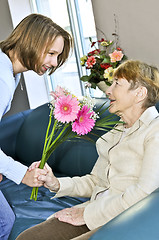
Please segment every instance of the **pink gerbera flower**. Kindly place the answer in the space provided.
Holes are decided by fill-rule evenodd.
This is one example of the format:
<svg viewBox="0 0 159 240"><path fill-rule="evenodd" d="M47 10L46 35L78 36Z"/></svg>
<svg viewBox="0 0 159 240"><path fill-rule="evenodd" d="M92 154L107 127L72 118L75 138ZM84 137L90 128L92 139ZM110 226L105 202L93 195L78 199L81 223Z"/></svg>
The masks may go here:
<svg viewBox="0 0 159 240"><path fill-rule="evenodd" d="M91 118L90 118L94 112L89 112L90 108L87 107L89 106L84 105L80 111L78 113L77 118L73 124L72 125L72 131L77 133L79 135L84 135L91 131L91 130L94 126L95 124L95 120Z"/></svg>
<svg viewBox="0 0 159 240"><path fill-rule="evenodd" d="M124 54L123 55L122 51L118 51L116 49L113 53L109 54L110 58L111 58L111 62L114 62L119 61L123 58Z"/></svg>
<svg viewBox="0 0 159 240"><path fill-rule="evenodd" d="M54 115L57 120L64 123L66 122L68 123L73 121L77 118L77 114L80 108L79 103L79 102L76 97L72 97L72 95L67 95L69 96L62 96L58 98L55 104Z"/></svg>
<svg viewBox="0 0 159 240"><path fill-rule="evenodd" d="M90 56L90 58L89 56L86 63L87 67L88 68L92 68L93 66L96 62L96 60L94 56Z"/></svg>

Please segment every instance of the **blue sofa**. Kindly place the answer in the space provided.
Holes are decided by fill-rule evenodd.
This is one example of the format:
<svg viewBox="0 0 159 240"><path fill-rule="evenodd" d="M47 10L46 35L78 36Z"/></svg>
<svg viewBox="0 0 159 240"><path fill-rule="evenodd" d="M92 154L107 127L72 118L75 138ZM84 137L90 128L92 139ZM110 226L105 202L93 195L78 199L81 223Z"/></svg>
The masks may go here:
<svg viewBox="0 0 159 240"><path fill-rule="evenodd" d="M40 160L42 152L45 134L47 126L49 113L48 103L41 106L33 110L28 110L3 119L0 124L0 146L5 153L24 164L28 166L34 161ZM23 184L17 185L4 177L2 182L0 184L0 189L3 193L14 211L16 218L9 240L15 240L16 238L22 231L43 221L51 214L66 207L70 207L88 200L85 198L78 198L68 197L68 196L56 199L50 199L53 195L49 190L43 187L39 187L38 197L37 201L30 200L31 190L33 189ZM142 240L155 239L159 239L159 231L157 231L157 227L159 215L159 201L158 190L157 190L145 199L124 212L104 226L90 238L94 240L101 239L114 240L125 239L134 240L138 239ZM81 176L90 172L97 159L97 154L95 144L79 138L77 141L68 141L59 146L49 159L48 162L52 168L56 176L73 176L77 175ZM101 105L105 99L98 99L97 105ZM108 115L108 110L106 110L104 115ZM96 142L97 137L93 137Z"/></svg>

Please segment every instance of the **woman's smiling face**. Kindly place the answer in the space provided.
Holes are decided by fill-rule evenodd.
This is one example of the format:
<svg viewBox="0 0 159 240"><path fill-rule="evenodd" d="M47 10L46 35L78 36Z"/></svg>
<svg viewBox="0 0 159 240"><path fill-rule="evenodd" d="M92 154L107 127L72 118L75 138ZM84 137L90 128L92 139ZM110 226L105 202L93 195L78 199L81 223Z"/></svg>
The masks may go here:
<svg viewBox="0 0 159 240"><path fill-rule="evenodd" d="M47 54L44 60L43 59L43 63L39 72L38 71L38 75L42 75L48 70L53 67L56 67L58 63L58 56L62 53L64 46L64 40L62 36L58 36L54 41Z"/></svg>
<svg viewBox="0 0 159 240"><path fill-rule="evenodd" d="M106 93L109 98L110 102L110 104L109 111L112 113L117 113L120 115L124 114L127 112L131 112L131 111L136 103L136 99L137 89L130 89L131 85L126 79L122 78L118 79L116 78L111 86L107 89Z"/></svg>

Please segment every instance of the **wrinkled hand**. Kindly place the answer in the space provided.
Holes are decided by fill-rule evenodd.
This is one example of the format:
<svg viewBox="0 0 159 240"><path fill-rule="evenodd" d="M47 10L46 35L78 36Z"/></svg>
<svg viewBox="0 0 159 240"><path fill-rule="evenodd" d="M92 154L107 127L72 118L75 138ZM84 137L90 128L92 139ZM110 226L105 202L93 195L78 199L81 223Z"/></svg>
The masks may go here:
<svg viewBox="0 0 159 240"><path fill-rule="evenodd" d="M0 183L3 179L3 176L4 175L0 174Z"/></svg>
<svg viewBox="0 0 159 240"><path fill-rule="evenodd" d="M38 177L38 181L39 180L44 182L44 187L45 187L51 190L52 191L58 192L57 191L59 190L60 186L60 184L58 180L54 175L52 171L52 170L46 162L45 166L45 170L46 168L47 174L45 175L41 175Z"/></svg>
<svg viewBox="0 0 159 240"><path fill-rule="evenodd" d="M47 173L48 172L44 169L34 168L36 169L31 170L30 172L28 169L25 175L22 180L22 184L23 183L31 187L39 187L43 185L45 183L42 180L38 179L40 175L41 176L45 176Z"/></svg>
<svg viewBox="0 0 159 240"><path fill-rule="evenodd" d="M65 222L71 224L75 226L80 226L85 224L84 217L83 218L84 208L81 208L73 207L71 208L67 208L60 211L54 214L54 217L58 219L60 221Z"/></svg>
<svg viewBox="0 0 159 240"><path fill-rule="evenodd" d="M47 163L46 163L44 167L44 170L47 171L47 175L39 175L38 180L43 182L44 187L45 187L51 190L52 191L57 192L59 190L60 186L58 179L55 177L52 171L52 170ZM39 161L32 163L29 168L28 170L31 171L39 167L40 163L40 161Z"/></svg>

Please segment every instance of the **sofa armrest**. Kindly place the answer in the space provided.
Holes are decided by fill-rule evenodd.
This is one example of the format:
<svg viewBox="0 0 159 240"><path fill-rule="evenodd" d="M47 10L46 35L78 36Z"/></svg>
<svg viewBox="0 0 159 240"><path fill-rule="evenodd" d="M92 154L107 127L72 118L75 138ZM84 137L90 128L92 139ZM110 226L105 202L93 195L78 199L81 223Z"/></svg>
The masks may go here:
<svg viewBox="0 0 159 240"><path fill-rule="evenodd" d="M104 239L111 240L138 240L136 239L145 240L155 239L157 240L159 237L159 230L158 226L159 218L159 189L155 191L147 197L125 211L116 217L106 224L93 235L90 239L91 240L106 240Z"/></svg>

